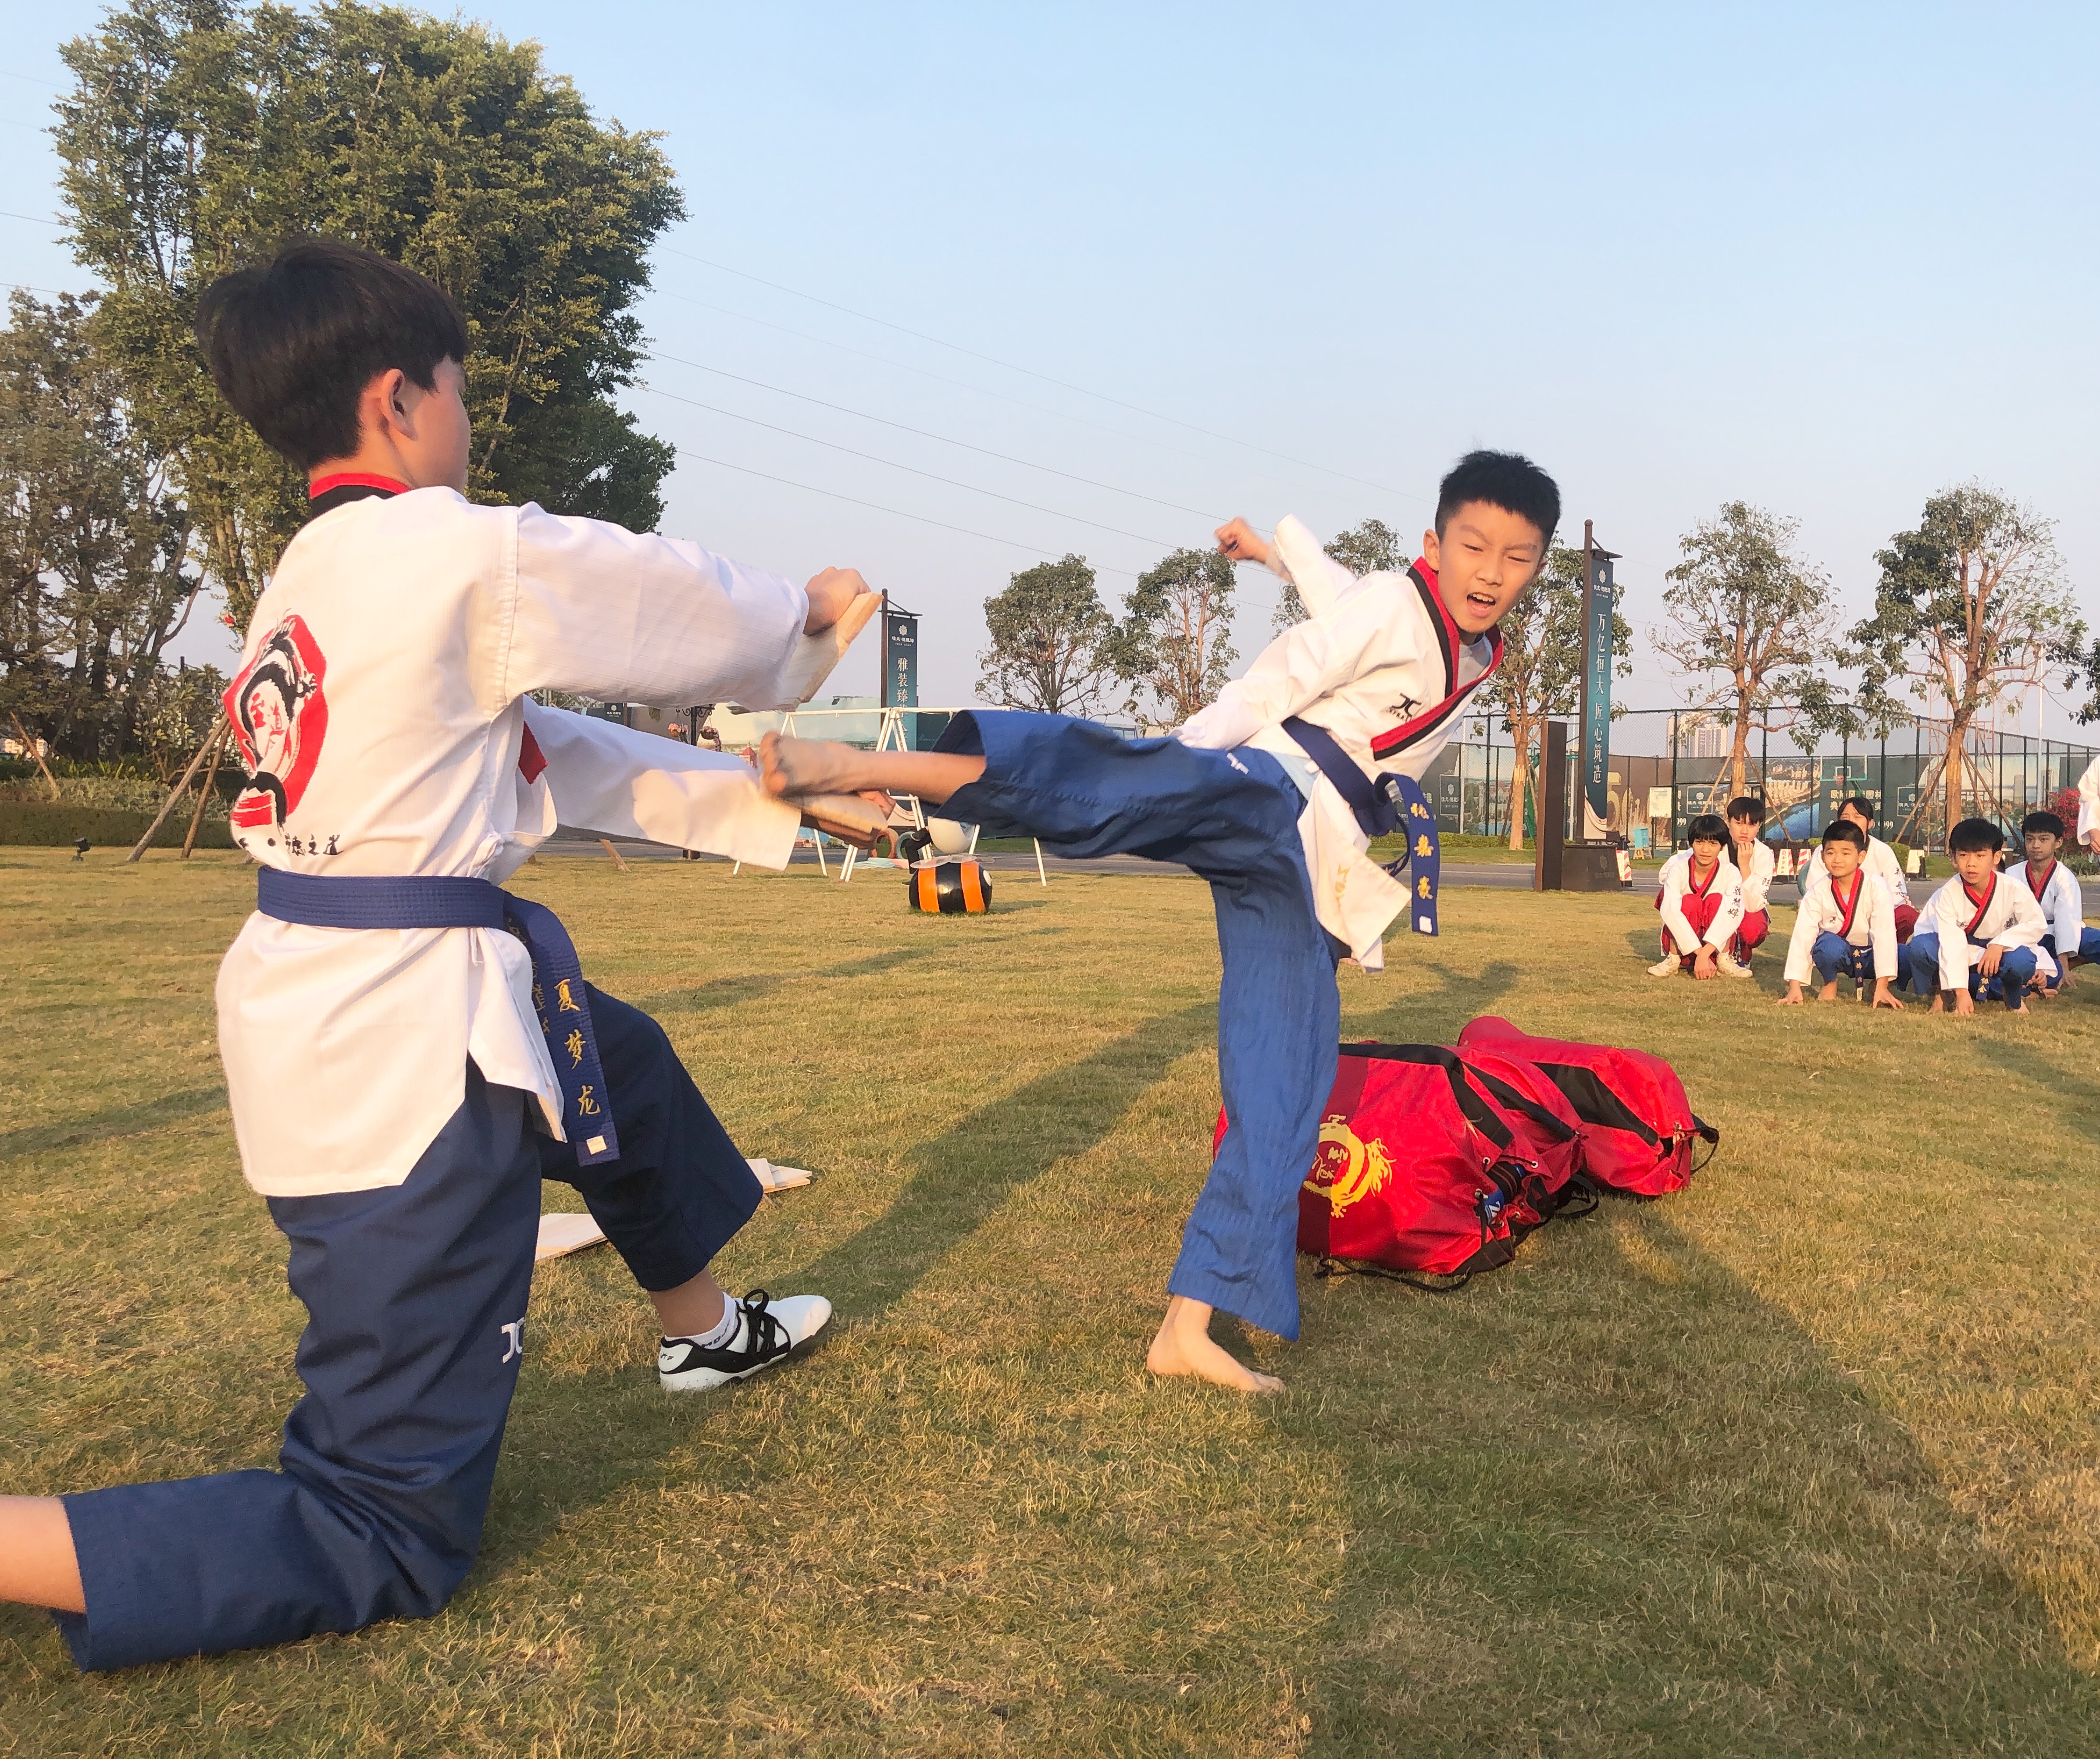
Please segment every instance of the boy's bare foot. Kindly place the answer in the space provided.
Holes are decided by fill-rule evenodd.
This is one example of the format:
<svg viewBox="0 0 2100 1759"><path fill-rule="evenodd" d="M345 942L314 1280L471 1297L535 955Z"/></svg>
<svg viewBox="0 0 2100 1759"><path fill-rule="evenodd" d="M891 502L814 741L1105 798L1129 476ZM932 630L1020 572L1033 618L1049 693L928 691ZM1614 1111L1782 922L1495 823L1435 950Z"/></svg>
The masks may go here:
<svg viewBox="0 0 2100 1759"><path fill-rule="evenodd" d="M848 772L848 762L862 755L852 748L828 741L808 740L770 731L761 739L759 753L762 787L776 797L858 792Z"/></svg>
<svg viewBox="0 0 2100 1759"><path fill-rule="evenodd" d="M1160 1376L1189 1375L1237 1390L1251 1393L1281 1391L1284 1384L1276 1377L1255 1372L1238 1361L1211 1338L1207 1329L1214 1310L1209 1305L1178 1296L1171 1297L1163 1321L1147 1353L1148 1370Z"/></svg>

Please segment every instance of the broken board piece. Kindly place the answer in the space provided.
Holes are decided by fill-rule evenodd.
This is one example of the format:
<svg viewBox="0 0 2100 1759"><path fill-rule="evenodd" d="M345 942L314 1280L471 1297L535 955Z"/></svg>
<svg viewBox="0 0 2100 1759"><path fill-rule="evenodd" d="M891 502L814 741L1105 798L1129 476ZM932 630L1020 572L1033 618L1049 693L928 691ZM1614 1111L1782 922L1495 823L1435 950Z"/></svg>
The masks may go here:
<svg viewBox="0 0 2100 1759"><path fill-rule="evenodd" d="M778 1165L762 1159L749 1159L748 1163L765 1191L770 1192L800 1187L811 1183L814 1175L808 1170Z"/></svg>
<svg viewBox="0 0 2100 1759"><path fill-rule="evenodd" d="M587 1213L562 1213L541 1215L535 1257L536 1264L565 1256L605 1242L607 1237L594 1219Z"/></svg>

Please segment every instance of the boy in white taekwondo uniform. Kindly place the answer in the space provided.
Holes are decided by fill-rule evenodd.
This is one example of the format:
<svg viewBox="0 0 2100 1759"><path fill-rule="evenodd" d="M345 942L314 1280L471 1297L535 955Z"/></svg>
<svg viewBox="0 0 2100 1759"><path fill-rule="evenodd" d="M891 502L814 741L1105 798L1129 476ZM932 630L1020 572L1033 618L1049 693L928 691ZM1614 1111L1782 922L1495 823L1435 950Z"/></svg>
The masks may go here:
<svg viewBox="0 0 2100 1759"><path fill-rule="evenodd" d="M1891 846L1873 834L1876 807L1865 796L1846 798L1839 809L1838 819L1857 824L1867 838L1867 855L1862 864L1864 871L1882 881L1893 899L1899 944L1908 942L1921 914L1911 903L1902 864ZM1798 895L1805 899L1813 882L1823 873L1820 846L1797 875Z"/></svg>
<svg viewBox="0 0 2100 1759"><path fill-rule="evenodd" d="M2008 876L2024 880L2048 924L2040 950L2047 957L2038 960L2039 974L2049 994L2071 984L2071 963L2100 963L2100 930L2085 926L2082 914L2082 893L2078 878L2058 859L2065 832L2062 819L2054 813L2041 810L2026 815L2021 826L2027 860L2007 870Z"/></svg>
<svg viewBox="0 0 2100 1759"><path fill-rule="evenodd" d="M2024 992L2038 970L2039 947L2048 925L2025 880L1997 871L1996 859L2005 843L2002 832L1989 820L1973 817L1957 824L1948 841L1957 872L1927 903L1908 947L1909 986L1920 994L1933 993L1932 1012L1943 1011L1946 997L1952 995L1954 1013L1966 1015L1974 1012L1972 993L1995 978L2009 1010L2025 1012Z"/></svg>
<svg viewBox="0 0 2100 1759"><path fill-rule="evenodd" d="M2075 841L2096 855L2100 855L2100 757L2094 758L2076 784L2080 802Z"/></svg>
<svg viewBox="0 0 2100 1759"><path fill-rule="evenodd" d="M1068 857L1128 851L1183 864L1211 882L1223 959L1218 1060L1229 1125L1185 1230L1167 1314L1147 1358L1154 1372L1193 1374L1246 1391L1274 1389L1208 1336L1214 1307L1288 1338L1298 1332L1295 1241L1298 1190L1312 1164L1335 1067L1339 1019L1335 966L1345 954L1378 970L1383 932L1413 894L1367 856L1370 834L1393 827L1390 776L1418 779L1502 654L1495 624L1537 572L1559 515L1559 491L1537 466L1509 453L1473 453L1445 478L1423 559L1407 572L1354 577L1329 559L1296 519L1284 519L1272 547L1238 519L1217 533L1224 553L1286 572L1312 612L1171 737L1131 741L1088 721L1017 712L960 715L932 754L877 754L769 736L761 751L768 786L790 798L876 789L912 792L994 835L1032 835Z"/></svg>
<svg viewBox="0 0 2100 1759"><path fill-rule="evenodd" d="M1705 813L1692 819L1687 829L1688 847L1663 864L1655 902L1661 917L1661 958L1648 968L1651 975L1667 977L1688 970L1696 979L1708 980L1718 975L1745 979L1752 974L1728 952L1745 914L1741 875L1724 855L1731 842L1727 827L1718 815Z"/></svg>
<svg viewBox="0 0 2100 1759"><path fill-rule="evenodd" d="M1862 868L1866 835L1857 825L1841 819L1827 828L1822 839L1823 869L1798 905L1785 973L1788 988L1781 1005L1799 1005L1811 970L1822 979L1821 1001L1837 999L1838 975L1848 972L1862 997L1873 979L1873 1005L1901 1011L1904 1005L1890 992L1900 973L1901 960L1894 925L1893 904L1882 882Z"/></svg>
<svg viewBox="0 0 2100 1759"><path fill-rule="evenodd" d="M1727 950L1747 975L1756 948L1769 936L1771 925L1768 900L1769 888L1776 872L1776 856L1760 834L1765 813L1761 799L1745 795L1730 802L1724 811L1731 838L1730 859L1741 880L1743 917Z"/></svg>
<svg viewBox="0 0 2100 1759"><path fill-rule="evenodd" d="M254 1470L0 1504L0 1596L54 1608L78 1664L92 1670L266 1644L438 1611L473 1562L521 1354L544 1174L574 1183L663 1316L659 1376L674 1391L717 1386L778 1361L829 1317L821 1297L726 1298L706 1266L757 1204L759 1186L652 1020L585 984L553 913L495 889L562 820L782 867L800 815L762 790L748 765L527 701L545 687L601 697L790 705L867 609L858 576L831 570L805 590L686 545L526 508L470 505L461 319L431 283L365 252L310 241L207 290L198 329L221 388L271 444L311 475L313 517L287 547L258 607L227 705L249 779L232 812L234 835L259 864L259 902L221 966L219 1036L244 1171L290 1241L289 1282L311 1314L297 1359L307 1391L285 1424L280 1471Z"/></svg>

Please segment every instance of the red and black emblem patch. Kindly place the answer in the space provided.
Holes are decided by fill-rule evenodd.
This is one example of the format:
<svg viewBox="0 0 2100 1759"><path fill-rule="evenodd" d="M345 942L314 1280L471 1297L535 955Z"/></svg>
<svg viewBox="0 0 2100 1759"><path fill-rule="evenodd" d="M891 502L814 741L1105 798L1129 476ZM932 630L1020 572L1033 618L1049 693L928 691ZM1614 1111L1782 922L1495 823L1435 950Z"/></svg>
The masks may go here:
<svg viewBox="0 0 2100 1759"><path fill-rule="evenodd" d="M329 718L323 688L326 660L302 618L295 614L286 617L271 630L254 658L228 687L223 697L249 780L229 815L235 827L253 829L282 826L297 807L320 757Z"/></svg>

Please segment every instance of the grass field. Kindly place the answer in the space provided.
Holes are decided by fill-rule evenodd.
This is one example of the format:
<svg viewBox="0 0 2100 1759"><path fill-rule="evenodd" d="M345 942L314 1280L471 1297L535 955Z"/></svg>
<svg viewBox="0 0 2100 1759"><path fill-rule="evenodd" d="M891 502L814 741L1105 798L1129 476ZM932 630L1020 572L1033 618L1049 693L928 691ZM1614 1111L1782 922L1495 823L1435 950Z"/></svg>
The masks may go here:
<svg viewBox="0 0 2100 1759"><path fill-rule="evenodd" d="M1204 891L1184 879L1070 876L1002 886L989 918L908 916L894 881L732 876L717 864L543 863L517 883L562 911L597 980L655 1011L747 1151L821 1169L816 1185L768 1204L724 1259L734 1284L827 1292L840 1318L814 1355L725 1394L676 1402L655 1389L649 1315L605 1251L545 1269L482 1562L444 1615L285 1650L82 1679L40 1616L0 1608L0 1754L2013 1754L2100 1752L2100 1440L2095 1424L2100 981L2018 1021L1772 1008L1776 961L1754 985L1649 980L1652 911L1635 899L1451 892L1438 941L1398 939L1384 977L1342 976L1348 1036L1446 1041L1475 1013L1667 1053L1723 1138L1719 1158L1680 1196L1546 1230L1511 1267L1445 1299L1365 1281L1306 1282L1304 1340L1236 1339L1290 1387L1269 1402L1149 1380L1139 1366L1215 1116L1214 948ZM0 1488L35 1492L270 1462L299 1321L264 1208L240 1182L214 1045L211 979L253 884L232 857L120 862L0 851L13 1056L0 1107Z"/></svg>

